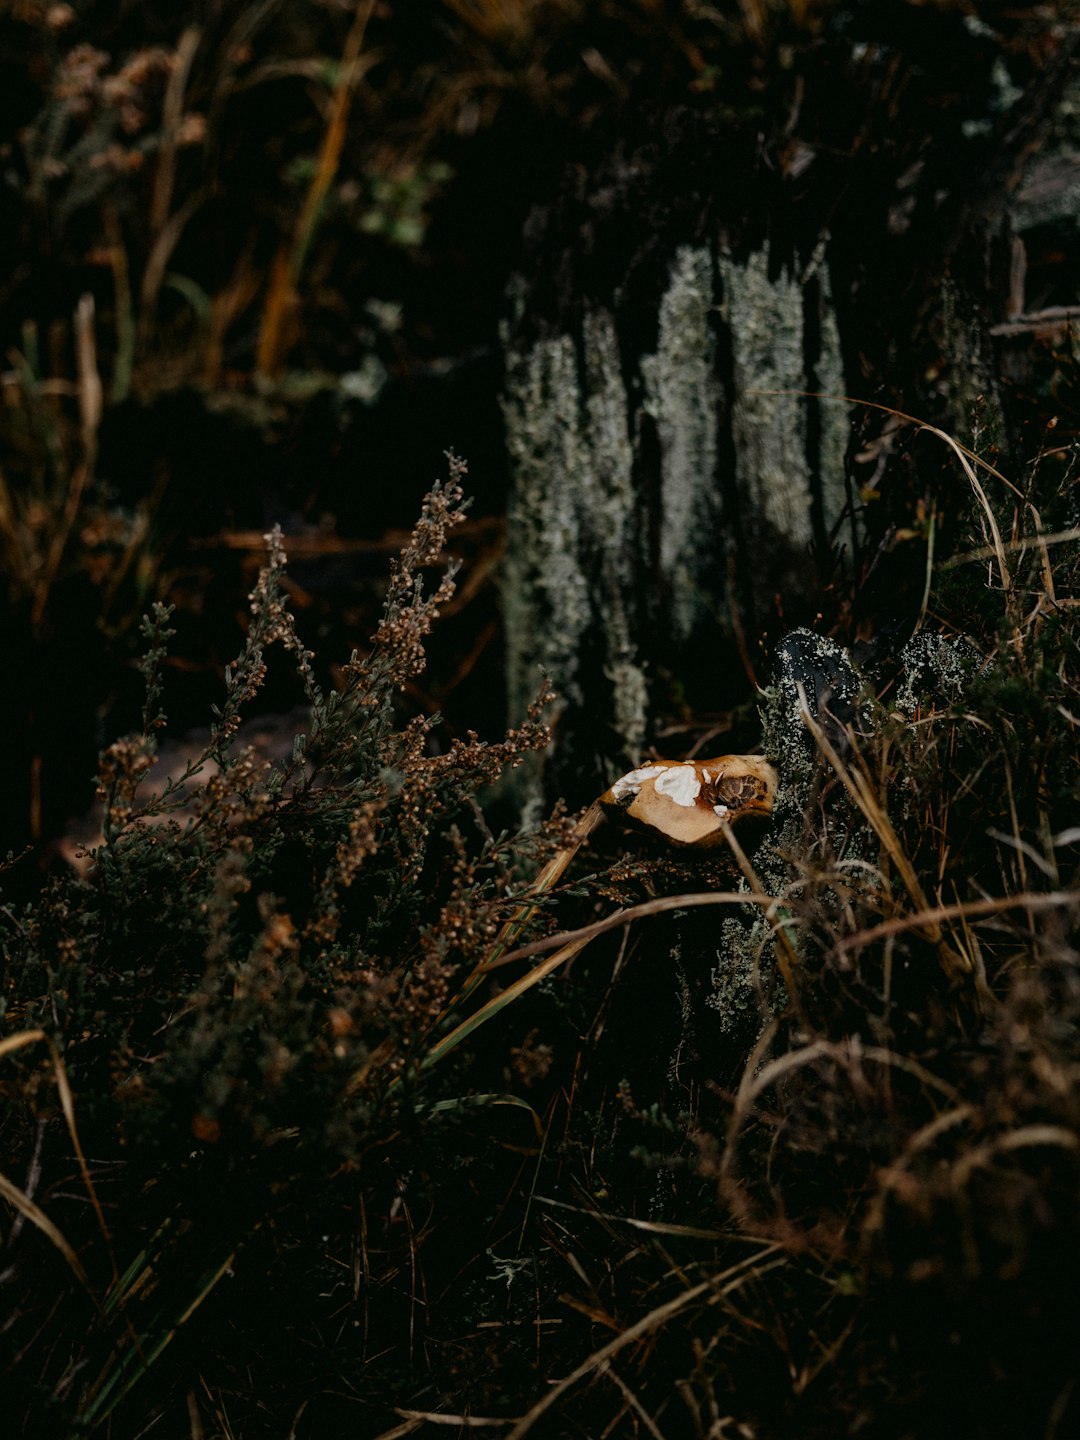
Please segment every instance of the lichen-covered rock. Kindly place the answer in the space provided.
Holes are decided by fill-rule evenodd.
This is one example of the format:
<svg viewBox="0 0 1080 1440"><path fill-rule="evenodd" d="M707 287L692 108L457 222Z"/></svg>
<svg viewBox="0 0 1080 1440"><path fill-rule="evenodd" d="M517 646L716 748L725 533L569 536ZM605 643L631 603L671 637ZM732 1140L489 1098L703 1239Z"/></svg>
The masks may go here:
<svg viewBox="0 0 1080 1440"><path fill-rule="evenodd" d="M749 858L765 893L775 896L791 894L799 879L794 859L806 850L806 820L820 768L819 750L803 719L803 705L840 755L850 747L849 732L864 733L869 723L863 692L865 688L846 651L833 640L801 628L789 634L777 649L774 684L759 695L763 750L777 768L778 782L771 827ZM761 996L775 989L773 929L758 906L747 907L743 915L729 917L721 927L708 1003L721 1015L721 1029L742 1030L749 1015L761 1014ZM744 879L738 888L750 890Z"/></svg>
<svg viewBox="0 0 1080 1440"><path fill-rule="evenodd" d="M843 647L832 640L801 628L785 638L776 653L774 685L758 698L762 724L762 747L778 767L779 782L772 830L754 858L763 870L766 885L786 885L788 877L782 856L796 849L820 764L819 750L802 717L803 704L840 756L849 749L848 730L857 735L865 731L869 723L863 699L864 684Z"/></svg>

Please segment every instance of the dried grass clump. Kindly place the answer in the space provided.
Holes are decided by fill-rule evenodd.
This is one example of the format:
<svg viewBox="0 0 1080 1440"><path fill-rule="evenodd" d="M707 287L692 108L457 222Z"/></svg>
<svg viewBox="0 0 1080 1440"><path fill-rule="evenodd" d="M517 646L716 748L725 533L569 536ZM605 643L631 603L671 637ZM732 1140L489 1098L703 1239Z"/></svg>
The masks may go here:
<svg viewBox="0 0 1080 1440"><path fill-rule="evenodd" d="M1080 1326L1075 1304L1080 1248L1080 761L1080 636L1076 624L1080 556L1068 487L1034 511L1027 494L995 507L980 483L972 527L977 548L948 560L935 577L925 627L853 722L824 721L804 692L790 710L791 737L810 758L802 821L786 826L771 914L785 938L785 992L762 988L760 1036L749 1059L731 1068L722 1048L690 1058L690 1030L670 1069L685 1101L697 1155L683 1153L669 1113L623 1099L670 1198L641 1224L636 1262L625 1255L623 1303L633 1275L642 1285L618 1335L575 1372L574 1392L607 1393L610 1413L645 1413L661 1433L762 1436L1069 1434L1077 1427ZM687 914L671 956L689 976L711 960L708 921L691 920L693 905L723 902L713 895L682 898ZM545 1433L543 1415L548 1397L511 1434ZM599 1379L621 1356L629 1396ZM962 607L968 634L950 632L943 606ZM695 1179L711 1186L715 1209L694 1188ZM649 1363L630 1374L648 1335ZM683 1377L664 1394L659 1375ZM599 1227L601 1206L584 1203Z"/></svg>
<svg viewBox="0 0 1080 1440"><path fill-rule="evenodd" d="M715 876L695 895L682 866L620 864L602 882L613 898L646 876L648 885L673 891L595 927L637 921L614 958L617 981L597 1018L567 1125L576 1189L547 1182L535 1204L546 1285L593 1325L590 1336L563 1313L537 1303L535 1314L565 1316L545 1342L546 1371L557 1378L509 1428L511 1437L575 1433L885 1437L1071 1434L1080 1419L1080 724L1079 533L1073 528L1068 484L1034 510L1029 496L973 485L972 548L938 565L919 632L892 671L846 708L825 716L805 689L793 702L780 685L763 706L771 726L788 705L787 781L800 787L802 814L786 815L768 844L745 861L742 919L728 880ZM748 1029L709 1028L701 982L754 949L759 970L757 1038L748 1056L734 1049ZM947 613L963 615L966 634L953 631ZM642 1168L635 1176L625 1154L633 1147Z"/></svg>

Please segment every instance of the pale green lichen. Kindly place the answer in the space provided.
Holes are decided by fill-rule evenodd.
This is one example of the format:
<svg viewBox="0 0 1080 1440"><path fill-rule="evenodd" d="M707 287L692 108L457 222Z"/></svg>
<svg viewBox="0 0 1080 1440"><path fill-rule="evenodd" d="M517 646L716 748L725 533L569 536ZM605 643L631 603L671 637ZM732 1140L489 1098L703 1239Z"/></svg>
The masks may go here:
<svg viewBox="0 0 1080 1440"><path fill-rule="evenodd" d="M758 706L761 721L763 750L777 767L779 782L770 833L751 858L766 891L779 895L792 879L787 857L798 853L803 843L805 818L822 761L815 741L802 716L803 703L834 746L842 752L847 744L842 725L852 719L859 730L867 723L862 711L862 682L843 647L831 639L804 629L792 632L779 648L774 686L759 693Z"/></svg>
<svg viewBox="0 0 1080 1440"><path fill-rule="evenodd" d="M895 704L898 710L913 715L917 710L952 705L960 702L976 676L987 667L987 660L972 642L963 636L947 636L923 631L914 636L905 647L902 656L904 672L895 694Z"/></svg>
<svg viewBox="0 0 1080 1440"><path fill-rule="evenodd" d="M604 606L605 674L613 687L612 721L626 759L635 761L645 737L647 688L630 619L637 568L635 560L638 523L632 480L632 449L627 427L627 405L612 318L601 310L585 318L583 372L569 336L544 338L522 355L510 355L504 404L509 449L515 480L504 591L510 697L513 713L520 713L535 688L538 670L550 674L564 700L577 705L585 698L580 667L584 635Z"/></svg>
<svg viewBox="0 0 1080 1440"><path fill-rule="evenodd" d="M712 317L714 283L712 254L707 248L682 246L676 252L670 271L669 283L660 303L656 353L641 358L645 410L655 421L661 452L660 566L671 600L671 622L676 640L688 639L700 617L703 572L715 563L711 546L701 542L719 531L720 496L716 476L719 387L716 376L714 331Z"/></svg>
<svg viewBox="0 0 1080 1440"><path fill-rule="evenodd" d="M808 836L806 820L813 799L821 762L816 744L802 717L803 699L811 715L839 741L838 720L829 721L825 709L840 717L855 715L860 729L864 724L861 681L843 648L828 638L801 629L789 635L779 649L775 684L759 693L758 706L762 729L762 749L777 768L779 780L770 830L748 857L764 893L796 901L800 888L797 857L806 856ZM722 926L708 1003L720 1013L725 1031L740 1027L748 1015L761 1012L762 998L775 983L775 944L772 926L758 907L748 907L742 914L729 917ZM856 818L845 831L846 858L873 852L867 829ZM741 879L738 889L748 891L747 881ZM787 932L798 943L795 929Z"/></svg>
<svg viewBox="0 0 1080 1440"><path fill-rule="evenodd" d="M587 314L584 322L587 435L591 464L585 498L594 532L594 550L599 559L599 575L606 603L605 626L607 656L605 673L613 688L613 726L622 743L623 757L636 764L646 735L648 692L629 612L639 580L638 545L639 519L632 479L633 451L627 427L627 401L613 319L606 310Z"/></svg>
<svg viewBox="0 0 1080 1440"><path fill-rule="evenodd" d="M706 998L707 1005L719 1013L721 1033L743 1030L763 1013L763 997L773 987L775 974L774 943L771 929L753 907L747 906L745 914L726 918L720 926L720 943L716 953L717 964L710 971L710 990Z"/></svg>
<svg viewBox="0 0 1080 1440"><path fill-rule="evenodd" d="M802 291L797 278L784 270L774 279L769 277L769 255L767 247L738 263L725 252L718 263L723 287L722 313L731 332L733 361L732 427L735 441L737 483L750 515L760 518L795 549L805 548L812 539L810 514L811 492L806 460L805 402L795 393L806 388Z"/></svg>
<svg viewBox="0 0 1080 1440"><path fill-rule="evenodd" d="M621 737L624 756L631 765L637 764L646 739L648 707L648 688L643 667L629 655L624 660L614 659L605 671L612 684L615 732Z"/></svg>
<svg viewBox="0 0 1080 1440"><path fill-rule="evenodd" d="M516 539L507 556L504 596L511 705L520 714L536 685L540 670L556 676L560 694L571 701L577 698L577 664L580 639L592 616L587 582L580 563L580 481L587 464L581 428L579 379L573 345L567 336L542 340L511 366L505 400L508 444L515 471L515 495L509 522Z"/></svg>

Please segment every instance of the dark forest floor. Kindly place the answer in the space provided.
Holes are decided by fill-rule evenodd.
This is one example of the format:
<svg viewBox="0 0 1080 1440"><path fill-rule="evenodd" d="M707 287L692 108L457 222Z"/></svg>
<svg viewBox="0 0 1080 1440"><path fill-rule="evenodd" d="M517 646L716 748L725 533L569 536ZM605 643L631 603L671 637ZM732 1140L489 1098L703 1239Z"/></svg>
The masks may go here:
<svg viewBox="0 0 1080 1440"><path fill-rule="evenodd" d="M868 669L853 732L804 728L775 641L739 637L752 663L736 705L712 714L674 703L653 730L664 755L783 747L786 809L772 846L788 877L772 908L747 857L674 850L609 823L583 836L564 809L522 828L520 779L551 742L549 704L507 715L499 588L510 480L500 413L500 328L529 210L659 108L717 106L745 126L781 113L803 55L875 51L931 84L926 127L1037 82L1044 59L1074 24L1039 7L742 3L731 16L694 4L504 3L74 6L24 1L0 14L0 168L10 222L0 226L0 605L10 681L0 723L8 768L0 851L0 1398L18 1435L222 1438L418 1435L752 1437L1069 1435L1076 1429L1080 1218L1080 830L1076 300L1077 224L1058 212L1076 159L1047 145L1026 173L1025 275L994 340L1007 434L888 432L909 491L949 475L951 528L936 538L933 503L889 532L921 602L922 660ZM866 654L854 572L821 606L836 644ZM741 1013L716 1009L717 977L737 954L751 980ZM577 777L598 795L612 776Z"/></svg>

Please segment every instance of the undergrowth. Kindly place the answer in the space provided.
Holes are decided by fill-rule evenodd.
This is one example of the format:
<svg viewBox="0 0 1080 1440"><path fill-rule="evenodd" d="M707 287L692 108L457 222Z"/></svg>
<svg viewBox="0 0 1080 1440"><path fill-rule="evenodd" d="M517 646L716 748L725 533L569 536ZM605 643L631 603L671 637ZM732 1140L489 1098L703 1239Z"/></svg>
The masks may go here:
<svg viewBox="0 0 1080 1440"><path fill-rule="evenodd" d="M433 1102L418 1080L458 981L488 953L521 885L522 864L535 868L554 838L540 833L520 842L492 836L472 797L548 739L539 702L523 726L494 744L472 735L438 748L435 719L399 715L398 694L424 667L424 639L455 585L451 566L429 594L423 575L439 561L448 531L463 519L462 464L452 458L448 483L435 487L389 581L382 620L367 653L345 663L337 692L321 693L283 597L284 553L276 533L252 597L248 638L226 678L205 753L159 791L150 788L170 614L162 605L146 620L144 733L115 742L100 757L103 842L91 852L89 879L58 878L23 916L5 916L5 1096L5 1154L28 1177L21 1192L4 1182L15 1211L7 1312L27 1435L107 1421L187 1320L230 1272L237 1250L263 1229L272 1247L287 1243L277 1229L346 1179ZM286 652L304 684L311 716L289 762L273 765L237 741L242 716L266 678L275 650ZM20 1233L27 1222L53 1243L56 1295L64 1292L63 1262L79 1283L41 1329L41 1253ZM77 1097L77 1119L63 1101L70 1089ZM194 773L204 780L192 798L187 782Z"/></svg>
<svg viewBox="0 0 1080 1440"><path fill-rule="evenodd" d="M1075 1430L1080 1265L1080 987L1078 973L1078 545L1068 488L1036 513L1026 492L994 511L980 487L969 551L938 566L921 629L898 666L875 673L857 726L844 727L774 689L761 703L793 745L780 776L806 799L795 825L774 836L787 880L767 894L745 851L726 869L598 830L561 893L550 889L589 828L557 818L537 835L492 836L477 796L548 736L538 713L500 742L445 741L437 724L400 708L453 575L424 585L461 510L461 465L453 461L390 578L384 616L369 651L347 662L338 692L322 693L283 598L279 539L252 595L248 640L228 675L196 789L154 790L151 774L170 614L159 607L146 622L144 730L102 755L103 838L86 878L60 877L30 906L0 911L4 957L3 1130L5 1409L23 1435L406 1436L482 1425L505 1436L1064 1435ZM269 766L238 739L242 712L282 653L305 683L311 722L290 763ZM708 1002L726 962L724 917L767 917L753 1027L735 1034Z"/></svg>

